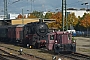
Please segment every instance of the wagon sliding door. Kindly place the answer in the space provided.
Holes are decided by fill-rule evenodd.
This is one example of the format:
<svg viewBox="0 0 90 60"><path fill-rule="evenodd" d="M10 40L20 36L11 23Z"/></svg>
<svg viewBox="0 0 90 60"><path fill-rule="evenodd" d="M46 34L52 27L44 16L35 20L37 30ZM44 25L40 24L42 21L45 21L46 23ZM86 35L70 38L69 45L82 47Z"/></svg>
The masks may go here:
<svg viewBox="0 0 90 60"><path fill-rule="evenodd" d="M23 31L20 31L19 33L20 39L20 41L21 43L24 37L23 36Z"/></svg>

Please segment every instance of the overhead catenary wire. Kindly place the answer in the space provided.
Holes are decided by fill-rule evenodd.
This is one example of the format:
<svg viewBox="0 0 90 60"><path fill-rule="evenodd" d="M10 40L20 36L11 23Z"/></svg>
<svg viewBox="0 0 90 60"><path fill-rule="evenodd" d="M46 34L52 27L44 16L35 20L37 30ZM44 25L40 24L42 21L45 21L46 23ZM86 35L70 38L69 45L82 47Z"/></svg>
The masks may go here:
<svg viewBox="0 0 90 60"><path fill-rule="evenodd" d="M66 4L69 5L75 5L82 2L84 0L79 0L81 1L77 1L72 3Z"/></svg>
<svg viewBox="0 0 90 60"><path fill-rule="evenodd" d="M79 4L80 6L83 2L82 1L84 0L79 0L81 1L78 1L70 3L71 2L67 3L66 4L67 8L68 7L72 5L74 5L75 8L76 4L80 3ZM63 7L60 7L56 9L61 9ZM67 2L68 0L65 1Z"/></svg>

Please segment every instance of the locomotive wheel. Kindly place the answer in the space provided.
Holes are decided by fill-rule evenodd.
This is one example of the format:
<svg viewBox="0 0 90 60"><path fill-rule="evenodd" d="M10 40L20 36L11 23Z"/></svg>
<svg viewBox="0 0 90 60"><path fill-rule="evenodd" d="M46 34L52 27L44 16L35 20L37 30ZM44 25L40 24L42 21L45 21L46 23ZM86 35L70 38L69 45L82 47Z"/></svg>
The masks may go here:
<svg viewBox="0 0 90 60"><path fill-rule="evenodd" d="M56 50L55 48L54 50L54 54L59 54Z"/></svg>
<svg viewBox="0 0 90 60"><path fill-rule="evenodd" d="M36 41L35 46L36 49L40 48L40 43L37 43Z"/></svg>
<svg viewBox="0 0 90 60"><path fill-rule="evenodd" d="M58 48L59 49L55 44L53 50L54 48L54 54L59 54Z"/></svg>
<svg viewBox="0 0 90 60"><path fill-rule="evenodd" d="M76 45L74 44L72 44L71 49L72 49L72 53L75 53L76 51Z"/></svg>

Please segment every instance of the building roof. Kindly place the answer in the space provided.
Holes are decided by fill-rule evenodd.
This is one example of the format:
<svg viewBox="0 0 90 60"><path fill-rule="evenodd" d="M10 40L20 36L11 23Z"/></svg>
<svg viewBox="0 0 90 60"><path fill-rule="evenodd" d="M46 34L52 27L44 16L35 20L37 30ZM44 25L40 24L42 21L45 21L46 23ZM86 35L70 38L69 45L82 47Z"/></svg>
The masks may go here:
<svg viewBox="0 0 90 60"><path fill-rule="evenodd" d="M90 13L90 11L82 10L67 10L67 12L74 13L75 13L75 16L78 17L78 16L82 17L84 14L85 13Z"/></svg>

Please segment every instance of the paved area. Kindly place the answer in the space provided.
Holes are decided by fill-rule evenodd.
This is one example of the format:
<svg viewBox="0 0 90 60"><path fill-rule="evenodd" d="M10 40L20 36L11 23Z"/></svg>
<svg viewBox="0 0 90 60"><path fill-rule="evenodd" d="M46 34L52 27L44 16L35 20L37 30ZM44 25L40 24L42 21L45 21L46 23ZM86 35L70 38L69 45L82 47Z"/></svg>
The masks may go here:
<svg viewBox="0 0 90 60"><path fill-rule="evenodd" d="M77 50L75 51L82 53L83 54L90 55L90 38L80 37L74 37L76 40L76 46Z"/></svg>

